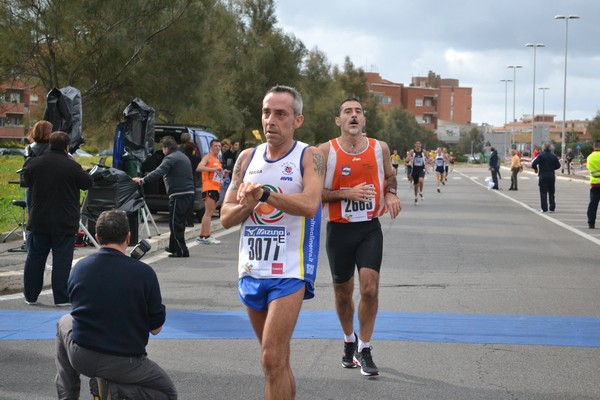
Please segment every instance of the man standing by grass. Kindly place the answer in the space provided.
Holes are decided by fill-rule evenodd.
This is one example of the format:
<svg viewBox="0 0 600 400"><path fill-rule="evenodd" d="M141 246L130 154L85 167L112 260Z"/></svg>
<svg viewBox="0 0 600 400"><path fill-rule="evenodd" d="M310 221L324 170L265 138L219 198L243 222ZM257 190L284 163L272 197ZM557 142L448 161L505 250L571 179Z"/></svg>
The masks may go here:
<svg viewBox="0 0 600 400"><path fill-rule="evenodd" d="M43 277L45 266L50 249L53 255L52 276L52 288L55 306L70 306L67 290L67 281L70 273L73 256L75 237L79 227L80 211L80 190L86 190L91 187L93 180L69 154L69 136L63 132L57 131L51 134L49 141L50 151L41 157L37 157L30 162L24 174L25 185L31 189L31 210L27 228L30 233L27 238L28 251L24 271L24 295L26 304L36 304L43 285Z"/></svg>

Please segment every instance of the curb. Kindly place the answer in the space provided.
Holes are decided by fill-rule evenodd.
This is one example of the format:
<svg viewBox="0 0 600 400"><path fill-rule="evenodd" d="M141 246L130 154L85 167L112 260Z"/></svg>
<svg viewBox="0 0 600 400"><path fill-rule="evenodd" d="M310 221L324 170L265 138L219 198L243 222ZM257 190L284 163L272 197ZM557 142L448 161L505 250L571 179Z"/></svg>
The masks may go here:
<svg viewBox="0 0 600 400"><path fill-rule="evenodd" d="M24 261L22 261L23 265L19 269L11 271L0 272L0 295L5 294L4 292L8 292L12 293L22 291L23 287ZM169 232L167 228L167 231L160 234L146 239L150 244L152 248L145 255L146 258L153 254L164 251L164 248L168 246L169 242ZM198 235L200 227L199 222L193 227L186 228L185 235L186 242L195 239ZM51 288L51 276L52 272L49 270L44 271L44 282L43 289ZM211 232L216 232L223 229L218 219L211 222ZM86 254L74 259L73 265L90 254Z"/></svg>

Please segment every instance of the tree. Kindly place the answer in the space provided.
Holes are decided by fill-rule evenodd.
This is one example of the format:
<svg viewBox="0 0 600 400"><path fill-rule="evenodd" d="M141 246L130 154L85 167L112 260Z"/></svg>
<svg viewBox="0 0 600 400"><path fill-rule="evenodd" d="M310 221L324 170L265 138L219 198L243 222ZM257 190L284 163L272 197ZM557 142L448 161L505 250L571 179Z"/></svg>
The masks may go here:
<svg viewBox="0 0 600 400"><path fill-rule="evenodd" d="M340 71L338 66L335 66L333 72L334 79L339 83L347 98L353 97L361 99L366 99L366 79L364 75L364 71L360 68L356 69L349 57L345 57L344 70Z"/></svg>
<svg viewBox="0 0 600 400"><path fill-rule="evenodd" d="M237 29L241 39L235 51L234 65L230 65L231 79L235 88L235 107L242 113L243 125L240 142L244 143L246 135L252 130L260 128L260 117L263 97L267 89L277 84L296 86L300 81L300 69L306 50L301 41L275 27L277 20L275 14L275 8L273 0L238 0L232 4L232 12L239 16Z"/></svg>
<svg viewBox="0 0 600 400"><path fill-rule="evenodd" d="M305 119L303 125L298 131L298 138L308 143L319 144L339 135L339 129L335 123L335 118L338 114L339 103L344 96L338 84L333 78L331 66L323 52L316 48L308 52L301 74L301 81L299 88L304 100L304 111Z"/></svg>
<svg viewBox="0 0 600 400"><path fill-rule="evenodd" d="M418 140L422 143L424 149L432 149L437 147L439 143L432 132L418 124L414 116L406 110L395 108L385 112L383 134L382 140L387 142L391 150L397 149L400 155L404 155L406 152L414 147L414 143Z"/></svg>
<svg viewBox="0 0 600 400"><path fill-rule="evenodd" d="M592 139L592 142L599 140L600 140L600 110L595 117L588 126L587 129L587 133L591 135Z"/></svg>
<svg viewBox="0 0 600 400"><path fill-rule="evenodd" d="M83 2L75 0L8 0L0 5L0 41L12 44L1 51L2 67L0 71L5 74L9 71L23 77L33 77L39 79L46 88L76 86L81 92L84 103L97 96L109 95L116 89L128 84L131 71L143 60L141 56L154 40L174 25L182 17L192 0L94 0Z"/></svg>
<svg viewBox="0 0 600 400"><path fill-rule="evenodd" d="M139 97L155 109L157 122L197 124L208 125L218 136L244 140L252 130L260 128L261 101L267 89L277 84L297 87L304 96L305 122L298 132L298 139L313 143L323 142L340 134L335 122L340 101L349 97L358 97L364 102L370 135L383 138L386 133L386 113L379 108L375 99L367 97L364 73L347 56L342 67L331 66L325 55L316 48L309 53L301 41L277 27L275 0L3 0L0 7L0 82L15 77L46 88L74 86L82 92L85 139L97 138L96 145L103 147L112 141L115 126L122 118L122 111L133 98Z"/></svg>
<svg viewBox="0 0 600 400"><path fill-rule="evenodd" d="M483 152L484 142L484 136L482 132L477 128L473 127L466 135L461 137L457 147L462 154L474 154Z"/></svg>
<svg viewBox="0 0 600 400"><path fill-rule="evenodd" d="M565 142L567 146L571 146L574 144L578 143L579 141L578 133L575 131L567 131L569 132L565 132Z"/></svg>
<svg viewBox="0 0 600 400"><path fill-rule="evenodd" d="M377 97L369 93L366 98L363 102L364 109L366 120L366 124L365 128L368 136L373 138L380 139L385 141L384 134L384 113L380 105L379 101Z"/></svg>

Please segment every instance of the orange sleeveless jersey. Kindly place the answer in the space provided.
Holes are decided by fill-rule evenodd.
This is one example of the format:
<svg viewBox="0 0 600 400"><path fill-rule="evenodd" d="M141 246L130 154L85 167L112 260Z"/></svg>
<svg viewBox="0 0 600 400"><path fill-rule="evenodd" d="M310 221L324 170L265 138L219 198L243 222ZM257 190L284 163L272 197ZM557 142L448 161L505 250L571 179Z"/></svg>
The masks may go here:
<svg viewBox="0 0 600 400"><path fill-rule="evenodd" d="M376 197L370 202L363 202L347 200L323 203L325 214L330 222L338 222L343 223L367 221L384 214L385 210L384 194L385 182L384 168L381 145L376 139L368 138L369 145L361 154L348 154L341 149L337 139L330 140L330 148L327 161L327 171L325 179L325 189L337 190L350 188L364 182L374 187Z"/></svg>
<svg viewBox="0 0 600 400"><path fill-rule="evenodd" d="M223 171L217 172L208 172L202 171L202 192L213 190L220 191L222 179ZM212 168L222 168L222 165L220 161L209 152L209 162L207 167Z"/></svg>

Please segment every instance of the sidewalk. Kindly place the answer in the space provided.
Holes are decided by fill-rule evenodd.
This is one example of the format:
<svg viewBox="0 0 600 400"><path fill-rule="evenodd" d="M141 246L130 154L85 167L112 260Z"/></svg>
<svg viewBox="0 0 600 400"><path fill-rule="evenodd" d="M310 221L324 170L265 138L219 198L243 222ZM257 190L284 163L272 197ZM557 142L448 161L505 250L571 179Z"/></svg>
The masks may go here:
<svg viewBox="0 0 600 400"><path fill-rule="evenodd" d="M22 241L21 237L15 234L10 237L6 243L0 243L0 295L21 292L23 288L23 273L24 265L27 253L23 252L11 252L8 250L18 248L22 245ZM163 251L168 245L170 232L168 225L168 214L153 214L156 223L161 235L156 235L156 231L150 223L150 229L151 237L147 239L145 228L140 224L139 236L140 240L145 239L151 244L151 249L146 255L146 257L153 253ZM74 263L78 260L96 251L95 246L87 246L85 247L75 247L74 258ZM185 234L186 240L192 240L199 235L200 223L196 222L194 227L188 227ZM215 232L223 228L217 218L213 217L212 223L211 232ZM44 288L49 288L51 284L51 271L47 270L44 275ZM49 265L52 261L52 256L50 255L48 261ZM129 247L129 251L134 247Z"/></svg>
<svg viewBox="0 0 600 400"><path fill-rule="evenodd" d="M589 183L590 176L589 175L589 171L586 169L582 170L576 169L572 169L572 174L568 175L565 169L565 173L561 173L560 170L555 171L555 175L557 179L571 179L575 181L580 181L583 183ZM508 179L510 179L511 169L505 165L501 165L501 169L503 174L507 174ZM537 173L532 169L528 166L525 166L524 171L519 174L526 173L537 177Z"/></svg>

